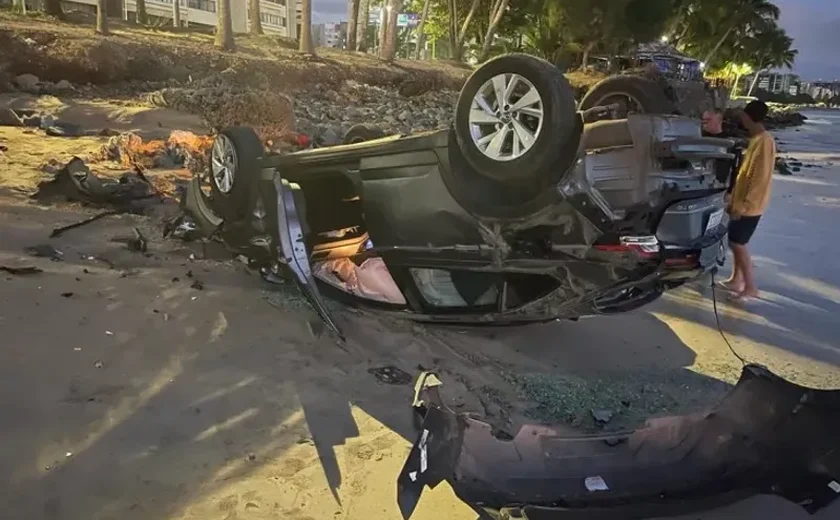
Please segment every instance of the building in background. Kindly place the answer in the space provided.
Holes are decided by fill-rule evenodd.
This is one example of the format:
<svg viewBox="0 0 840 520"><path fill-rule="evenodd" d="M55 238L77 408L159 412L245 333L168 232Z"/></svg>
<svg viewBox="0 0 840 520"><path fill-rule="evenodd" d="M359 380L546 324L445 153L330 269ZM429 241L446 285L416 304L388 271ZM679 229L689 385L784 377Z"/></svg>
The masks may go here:
<svg viewBox="0 0 840 520"><path fill-rule="evenodd" d="M339 23L324 23L312 25L312 36L314 45L320 47L343 48L346 40L346 22Z"/></svg>
<svg viewBox="0 0 840 520"><path fill-rule="evenodd" d="M260 0L261 18L264 31L268 34L297 38L297 29L300 0ZM179 0L182 23L207 27L217 26L216 0ZM246 33L248 29L248 0L231 0L231 14L234 33ZM173 0L146 0L146 11L149 16L172 19ZM113 16L117 15L110 8L111 4L119 6L120 17L127 20L134 20L136 13L136 0L117 0L109 3L109 12ZM95 12L97 0L74 0L62 2L66 8ZM287 3L294 3L290 8Z"/></svg>
<svg viewBox="0 0 840 520"><path fill-rule="evenodd" d="M840 97L840 81L815 81L815 82L802 83L802 92L806 93L818 101Z"/></svg>
<svg viewBox="0 0 840 520"><path fill-rule="evenodd" d="M776 94L787 94L793 96L800 94L800 79L798 75L792 73L770 72L763 71L758 73L758 82L755 88ZM741 86L744 90L738 89L745 95L753 81L755 75L750 75L743 78Z"/></svg>

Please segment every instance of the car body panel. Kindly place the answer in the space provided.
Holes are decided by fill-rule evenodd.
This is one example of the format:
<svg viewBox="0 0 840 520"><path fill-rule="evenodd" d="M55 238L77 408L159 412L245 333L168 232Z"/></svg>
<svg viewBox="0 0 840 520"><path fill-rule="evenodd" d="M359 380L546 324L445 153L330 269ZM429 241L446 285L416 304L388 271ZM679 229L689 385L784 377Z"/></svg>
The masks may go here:
<svg viewBox="0 0 840 520"><path fill-rule="evenodd" d="M398 478L398 500L403 517L409 519L424 489L447 481L461 500L497 519L588 519L639 519L700 512L759 494L773 494L788 499L812 513L826 507L840 495L840 390L817 390L796 385L757 365L746 365L738 382L714 410L690 415L652 419L636 431L575 436L563 433L564 427L524 426L512 437L494 430L490 425L447 409L440 394L440 381L434 374L422 373L416 387L415 408L425 415L419 435Z"/></svg>

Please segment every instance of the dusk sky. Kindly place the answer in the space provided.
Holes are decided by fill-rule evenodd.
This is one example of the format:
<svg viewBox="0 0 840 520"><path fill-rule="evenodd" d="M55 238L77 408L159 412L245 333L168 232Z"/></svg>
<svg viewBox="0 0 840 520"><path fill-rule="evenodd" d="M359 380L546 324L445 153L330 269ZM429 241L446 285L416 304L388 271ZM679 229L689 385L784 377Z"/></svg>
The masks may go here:
<svg viewBox="0 0 840 520"><path fill-rule="evenodd" d="M781 24L795 40L795 46L800 52L793 70L806 79L840 79L840 0L773 0L781 8ZM313 19L317 22L336 22L347 18L347 0L313 0Z"/></svg>

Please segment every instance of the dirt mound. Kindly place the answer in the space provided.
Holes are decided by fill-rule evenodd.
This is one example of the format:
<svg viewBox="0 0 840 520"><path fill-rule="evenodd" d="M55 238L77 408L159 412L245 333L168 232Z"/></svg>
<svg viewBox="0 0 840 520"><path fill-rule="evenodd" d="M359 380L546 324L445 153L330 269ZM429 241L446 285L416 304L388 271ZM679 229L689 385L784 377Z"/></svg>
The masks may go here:
<svg viewBox="0 0 840 520"><path fill-rule="evenodd" d="M4 27L0 32L0 70L7 78L30 72L44 80L56 82L63 79L79 84L107 85L115 82L199 81L232 67L241 73L239 77L250 88L270 88L275 91L284 91L316 83L337 84L351 78L364 83L398 88L405 84L406 92L422 91L432 88L458 89L470 72L469 68L428 62L402 61L394 65L387 65L370 55L319 48L319 57L306 56L288 48L288 42L268 37L253 38L237 37L237 53L219 52L212 44L212 37L204 34L146 30L114 21L113 36L105 37L96 35L90 26L27 18L0 12L0 24Z"/></svg>

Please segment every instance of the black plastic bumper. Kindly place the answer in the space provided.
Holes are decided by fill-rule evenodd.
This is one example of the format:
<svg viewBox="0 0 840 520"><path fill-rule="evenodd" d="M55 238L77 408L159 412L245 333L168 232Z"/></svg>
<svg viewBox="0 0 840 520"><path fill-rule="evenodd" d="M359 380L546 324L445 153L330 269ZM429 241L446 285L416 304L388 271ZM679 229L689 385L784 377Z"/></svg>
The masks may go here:
<svg viewBox="0 0 840 520"><path fill-rule="evenodd" d="M828 506L840 493L840 391L809 389L787 381L757 365L748 365L727 397L712 412L653 419L635 432L574 437L564 436L552 427L524 426L513 439L496 434L488 424L451 411L443 405L438 392L439 381L432 373L421 374L415 404L426 413L419 436L398 479L398 501L404 518L410 518L425 486L433 487L446 480L461 500L495 519L554 520L625 520L679 515L708 510L758 494L777 495L798 504L811 513Z"/></svg>

